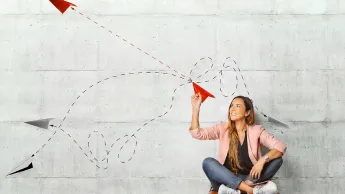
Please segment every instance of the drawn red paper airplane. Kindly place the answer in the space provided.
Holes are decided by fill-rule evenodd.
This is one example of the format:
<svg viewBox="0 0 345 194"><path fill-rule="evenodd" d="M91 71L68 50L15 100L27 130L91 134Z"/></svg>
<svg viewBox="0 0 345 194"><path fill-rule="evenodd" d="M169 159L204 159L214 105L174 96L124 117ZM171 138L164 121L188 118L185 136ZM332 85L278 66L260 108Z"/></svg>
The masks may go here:
<svg viewBox="0 0 345 194"><path fill-rule="evenodd" d="M215 98L214 95L213 95L198 85L196 83L192 82L194 90L194 92L195 94L200 93L202 100L203 103L205 101L207 97L210 97Z"/></svg>
<svg viewBox="0 0 345 194"><path fill-rule="evenodd" d="M78 7L74 4L63 0L50 0L50 1L62 14L71 6L73 6Z"/></svg>

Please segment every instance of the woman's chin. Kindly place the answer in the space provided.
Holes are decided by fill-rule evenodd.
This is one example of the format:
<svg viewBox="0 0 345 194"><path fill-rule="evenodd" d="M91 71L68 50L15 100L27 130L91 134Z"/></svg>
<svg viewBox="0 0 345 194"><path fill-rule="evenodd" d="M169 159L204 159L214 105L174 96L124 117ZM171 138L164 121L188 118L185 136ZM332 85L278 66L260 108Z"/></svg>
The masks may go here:
<svg viewBox="0 0 345 194"><path fill-rule="evenodd" d="M239 119L237 118L230 118L231 121L235 121Z"/></svg>
<svg viewBox="0 0 345 194"><path fill-rule="evenodd" d="M229 119L232 121L237 121L243 119L238 117L237 117L233 117Z"/></svg>

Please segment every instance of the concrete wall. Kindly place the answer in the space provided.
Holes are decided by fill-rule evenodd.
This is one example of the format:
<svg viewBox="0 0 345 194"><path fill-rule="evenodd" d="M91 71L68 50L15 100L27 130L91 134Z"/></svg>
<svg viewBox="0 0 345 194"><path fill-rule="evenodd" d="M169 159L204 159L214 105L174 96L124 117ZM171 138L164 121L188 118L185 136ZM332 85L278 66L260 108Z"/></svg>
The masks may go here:
<svg viewBox="0 0 345 194"><path fill-rule="evenodd" d="M209 156L216 157L217 141L198 141L191 138L188 131L191 114L190 97L193 92L192 84L187 81L189 77L216 96L205 101L202 106L200 121L204 127L226 119L226 112L233 93L247 95L247 89L257 108L258 117L263 113L288 124L288 129L269 122L261 122L268 131L287 144L288 150L284 158L284 164L276 176L276 182L282 194L307 193L342 193L344 189L345 138L343 113L345 100L343 89L345 78L345 30L344 25L345 1L333 0L307 1L294 0L286 1L277 0L247 1L223 0L162 0L74 1L78 6L75 10L69 9L63 15L47 0L25 1L1 1L0 12L0 146L1 160L0 194L7 194L81 194L136 193L141 194L206 193L209 185L201 168L202 159ZM38 128L23 122L48 118L53 118L48 129ZM23 161L34 165L32 169L9 176L5 176Z"/></svg>

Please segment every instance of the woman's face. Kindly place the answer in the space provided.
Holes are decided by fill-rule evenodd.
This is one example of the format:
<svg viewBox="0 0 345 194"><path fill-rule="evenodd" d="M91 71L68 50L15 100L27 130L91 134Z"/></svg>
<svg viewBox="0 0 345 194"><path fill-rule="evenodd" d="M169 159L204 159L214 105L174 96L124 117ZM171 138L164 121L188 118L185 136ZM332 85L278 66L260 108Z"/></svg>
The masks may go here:
<svg viewBox="0 0 345 194"><path fill-rule="evenodd" d="M232 102L230 106L229 112L229 116L230 120L235 121L243 119L249 114L247 113L246 115L246 108L243 99L239 98L235 98Z"/></svg>

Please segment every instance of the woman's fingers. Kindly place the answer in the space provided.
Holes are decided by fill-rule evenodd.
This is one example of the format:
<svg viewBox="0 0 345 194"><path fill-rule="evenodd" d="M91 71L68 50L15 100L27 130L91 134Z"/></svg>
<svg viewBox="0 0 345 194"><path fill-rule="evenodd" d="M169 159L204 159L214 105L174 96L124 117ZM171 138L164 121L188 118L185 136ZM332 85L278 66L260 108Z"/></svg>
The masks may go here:
<svg viewBox="0 0 345 194"><path fill-rule="evenodd" d="M200 96L198 93L193 95L192 96L193 99L201 97Z"/></svg>
<svg viewBox="0 0 345 194"><path fill-rule="evenodd" d="M198 102L201 101L201 96L198 92L197 94L195 94L191 96L191 100L194 100L192 101L197 100Z"/></svg>
<svg viewBox="0 0 345 194"><path fill-rule="evenodd" d="M258 174L253 168L250 172L250 177L253 178L257 178Z"/></svg>

